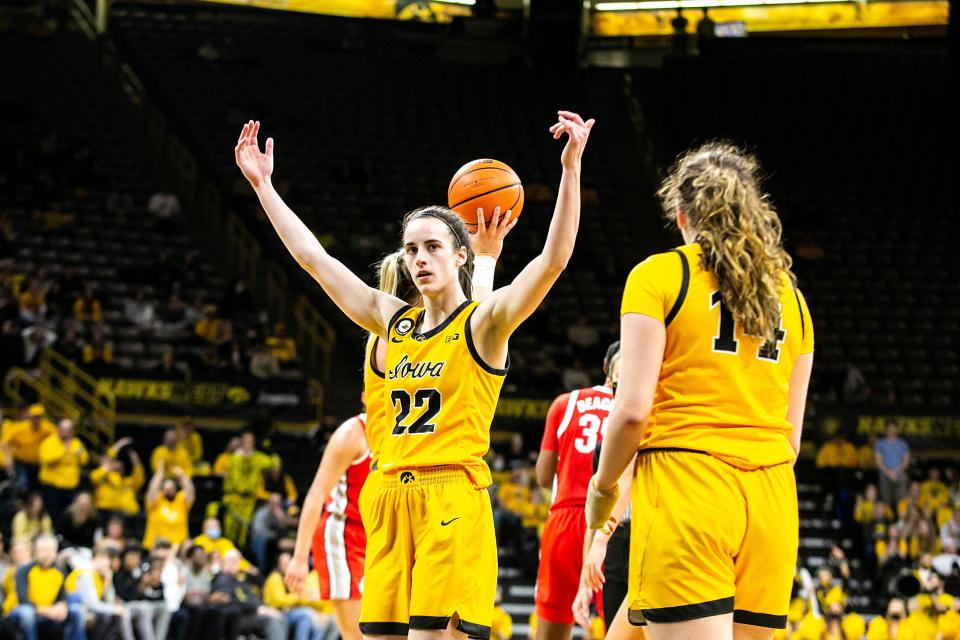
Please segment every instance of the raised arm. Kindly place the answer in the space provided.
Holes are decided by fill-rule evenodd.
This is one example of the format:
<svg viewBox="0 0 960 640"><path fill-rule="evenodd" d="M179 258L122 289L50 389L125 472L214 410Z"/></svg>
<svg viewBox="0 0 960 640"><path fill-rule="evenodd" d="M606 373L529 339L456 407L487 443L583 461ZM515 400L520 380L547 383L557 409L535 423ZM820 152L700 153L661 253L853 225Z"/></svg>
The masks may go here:
<svg viewBox="0 0 960 640"><path fill-rule="evenodd" d="M367 285L344 265L329 255L311 231L283 201L272 185L271 179L274 163L274 143L272 137L266 140L264 152L260 151L257 138L260 122L250 121L244 126L235 149L236 161L246 179L250 182L275 230L292 256L321 286L342 311L354 322L372 333L385 337L388 321L405 303L396 298Z"/></svg>
<svg viewBox="0 0 960 640"><path fill-rule="evenodd" d="M474 262L474 272L472 280L473 289L472 298L477 301L482 301L492 293L493 289L495 267L503 248L503 240L516 224L516 220L512 218L512 211L507 211L502 217L500 208L496 207L489 225L485 222L483 209L478 209L478 218L477 231L470 236L470 241L475 255Z"/></svg>
<svg viewBox="0 0 960 640"><path fill-rule="evenodd" d="M184 494L184 498L188 508L192 507L195 501L196 496L195 487L190 476L182 468L178 468L177 473L177 477L181 484L181 487Z"/></svg>
<svg viewBox="0 0 960 640"><path fill-rule="evenodd" d="M537 309L566 266L572 254L579 225L580 213L580 175L581 159L594 119L585 121L573 112L559 111L558 122L549 129L555 139L559 139L566 133L568 139L561 156L563 170L556 205L542 252L529 263L516 277L511 284L495 291L480 304L471 321L481 355L492 360L502 360L506 354L506 343L513 331Z"/></svg>
<svg viewBox="0 0 960 640"><path fill-rule="evenodd" d="M146 492L145 501L148 506L157 500L165 475L165 464L161 461L156 468L154 474L151 479Z"/></svg>
<svg viewBox="0 0 960 640"><path fill-rule="evenodd" d="M368 447L362 426L357 419L351 419L339 426L331 436L303 505L298 526L294 553L284 578L288 589L295 593L301 593L308 570L307 562L314 533L321 517L326 500L346 469L362 455Z"/></svg>

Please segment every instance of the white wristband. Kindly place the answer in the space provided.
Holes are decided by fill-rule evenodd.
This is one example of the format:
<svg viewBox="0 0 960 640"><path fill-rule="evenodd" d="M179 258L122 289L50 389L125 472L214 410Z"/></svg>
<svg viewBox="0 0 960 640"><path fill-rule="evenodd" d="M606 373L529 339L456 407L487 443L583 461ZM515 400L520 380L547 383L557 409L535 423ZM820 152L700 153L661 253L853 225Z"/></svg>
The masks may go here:
<svg viewBox="0 0 960 640"><path fill-rule="evenodd" d="M476 255L474 258L474 271L472 281L474 289L485 288L492 290L494 281L494 275L497 259L490 255Z"/></svg>

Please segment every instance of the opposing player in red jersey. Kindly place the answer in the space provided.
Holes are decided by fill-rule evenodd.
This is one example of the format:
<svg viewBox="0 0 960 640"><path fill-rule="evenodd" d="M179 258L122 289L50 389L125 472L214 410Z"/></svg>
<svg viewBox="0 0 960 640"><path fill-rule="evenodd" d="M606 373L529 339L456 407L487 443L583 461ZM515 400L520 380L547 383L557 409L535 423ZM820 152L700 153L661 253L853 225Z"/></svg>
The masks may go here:
<svg viewBox="0 0 960 640"><path fill-rule="evenodd" d="M366 541L366 536L358 508L359 494L369 473L371 458L366 436L366 415L362 413L343 422L330 437L303 508L298 529L295 553L305 557L311 545L314 565L320 584L320 599L331 601L341 636L346 640L359 640L361 636L358 623ZM296 592L303 585L296 584ZM327 497L324 501L316 497Z"/></svg>
<svg viewBox="0 0 960 640"><path fill-rule="evenodd" d="M536 591L537 640L567 640L571 638L574 619L572 607L577 594L583 560L583 544L586 527L583 511L596 446L602 440L613 399L609 370L610 359L614 356L619 345L611 345L604 360L604 372L607 377L604 385L571 391L556 398L549 409L536 469L538 482L543 488L554 488L554 499L543 531Z"/></svg>

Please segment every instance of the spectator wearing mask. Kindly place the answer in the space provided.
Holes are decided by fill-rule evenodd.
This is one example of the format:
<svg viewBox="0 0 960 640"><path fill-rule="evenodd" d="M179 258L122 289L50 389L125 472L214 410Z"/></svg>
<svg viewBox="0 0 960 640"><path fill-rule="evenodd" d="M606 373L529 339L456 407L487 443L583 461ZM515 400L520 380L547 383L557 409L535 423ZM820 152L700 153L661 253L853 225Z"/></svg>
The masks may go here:
<svg viewBox="0 0 960 640"><path fill-rule="evenodd" d="M12 454L19 484L24 487L35 488L39 485L38 481L40 456L40 446L45 439L57 432L57 427L46 418L44 406L38 403L30 406L27 411L27 419L13 424L4 436L4 442Z"/></svg>
<svg viewBox="0 0 960 640"><path fill-rule="evenodd" d="M145 500L147 517L143 546L150 549L157 538L163 538L172 544L179 545L188 539L188 516L195 500L195 489L190 477L179 470L177 478L182 488L178 490L177 482L169 478L165 478L165 469L162 462L149 483Z"/></svg>
<svg viewBox="0 0 960 640"><path fill-rule="evenodd" d="M39 479L47 506L53 513L58 513L73 501L80 481L81 470L89 460L89 454L81 441L75 437L73 420L63 419L58 423L57 433L49 436L41 443L39 450L39 460L40 464Z"/></svg>
<svg viewBox="0 0 960 640"><path fill-rule="evenodd" d="M90 481L94 489L94 505L101 511L127 517L139 514L140 506L137 493L145 482L145 472L138 454L134 449L129 448L130 473L126 475L124 464L118 457L119 452L133 442L132 438L123 438L115 443L101 459L100 466L91 472Z"/></svg>
<svg viewBox="0 0 960 640"><path fill-rule="evenodd" d="M232 541L223 537L221 524L218 518L212 517L204 521L203 533L193 539L192 544L203 549L208 554L222 559L228 552L238 550ZM252 569L250 563L241 556L240 571L246 572Z"/></svg>
<svg viewBox="0 0 960 640"><path fill-rule="evenodd" d="M84 492L77 493L71 504L65 509L60 517L57 529L65 546L85 548L90 549L94 547L95 534L100 525L100 519L94 507L90 493Z"/></svg>
<svg viewBox="0 0 960 640"><path fill-rule="evenodd" d="M88 631L89 637L93 640L118 637L122 640L136 640L129 611L118 600L113 584L112 560L114 556L112 551L105 549L94 550L92 561L89 567L84 567L82 561L66 578L65 587L69 600L82 603L85 613L93 616L94 620Z"/></svg>
<svg viewBox="0 0 960 640"><path fill-rule="evenodd" d="M326 634L330 621L329 616L319 612L302 596L289 591L284 582L284 576L290 563L291 555L287 551L279 555L275 569L266 579L263 589L263 600L266 605L278 610L283 614L292 635L292 640L322 640Z"/></svg>
<svg viewBox="0 0 960 640"><path fill-rule="evenodd" d="M15 514L12 521L12 537L14 541L21 540L29 541L42 534L53 534L51 517L46 513L42 495L38 493L31 493L26 497L23 509Z"/></svg>
<svg viewBox="0 0 960 640"><path fill-rule="evenodd" d="M286 620L277 609L265 605L249 583L239 577L241 558L239 551L228 551L222 560L221 571L214 577L211 587L212 593L211 598L213 603L225 606L226 629L225 640L236 640L241 634L257 633L269 640L286 640L288 628Z"/></svg>
<svg viewBox="0 0 960 640"><path fill-rule="evenodd" d="M175 429L168 429L164 432L163 443L154 449L151 455L151 471L156 472L163 464L169 477L174 477L179 472L191 477L193 464L190 454L181 443Z"/></svg>
<svg viewBox="0 0 960 640"><path fill-rule="evenodd" d="M875 459L879 474L879 492L882 500L895 509L906 493L908 480L907 472L911 459L909 447L905 441L898 437L897 427L895 423L891 422L887 424L885 438L878 440L875 446Z"/></svg>
<svg viewBox="0 0 960 640"><path fill-rule="evenodd" d="M64 588L65 576L62 570L55 565L58 547L56 538L48 534L42 534L36 538L34 545L34 560L18 568L14 578L18 604L10 614L9 618L25 640L36 640L41 633L45 635L53 632L62 634L64 640L86 640L83 605L67 605Z"/></svg>
<svg viewBox="0 0 960 640"><path fill-rule="evenodd" d="M102 308L102 303L97 297L92 285L87 285L83 295L75 300L73 307L73 315L75 320L80 323L101 323L103 319Z"/></svg>

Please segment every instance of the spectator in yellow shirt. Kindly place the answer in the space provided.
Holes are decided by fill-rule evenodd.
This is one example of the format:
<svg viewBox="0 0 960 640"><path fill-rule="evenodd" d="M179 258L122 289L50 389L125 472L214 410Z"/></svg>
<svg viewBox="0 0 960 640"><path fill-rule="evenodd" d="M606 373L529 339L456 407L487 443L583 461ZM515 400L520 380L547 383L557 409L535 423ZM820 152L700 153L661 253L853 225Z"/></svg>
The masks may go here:
<svg viewBox="0 0 960 640"><path fill-rule="evenodd" d="M93 286L87 284L83 296L77 298L74 303L73 310L74 319L81 323L91 322L96 323L102 322L102 306L100 300L96 297Z"/></svg>
<svg viewBox="0 0 960 640"><path fill-rule="evenodd" d="M177 471L181 471L188 476L192 475L192 463L189 453L180 443L175 429L169 429L165 431L162 444L155 448L151 455L151 470L155 473L162 465L166 468L167 477L176 477Z"/></svg>
<svg viewBox="0 0 960 640"><path fill-rule="evenodd" d="M865 489L863 494L858 495L854 511L854 518L857 523L864 525L873 521L875 509L876 505L880 505L883 509L887 519L893 520L893 513L889 506L884 503L878 501L878 494L876 484L868 484Z"/></svg>
<svg viewBox="0 0 960 640"><path fill-rule="evenodd" d="M129 474L124 475L124 464L117 456L120 450L133 442L132 438L123 438L115 443L101 459L101 465L90 474L90 481L94 488L94 504L98 510L112 512L127 516L136 515L141 511L137 493L145 482L145 472L138 454L133 448L129 450L131 469Z"/></svg>
<svg viewBox="0 0 960 640"><path fill-rule="evenodd" d="M831 439L821 446L816 458L816 466L819 468L838 468L853 469L858 467L859 463L859 459L857 451L853 444L848 441L842 432L836 432Z"/></svg>
<svg viewBox="0 0 960 640"><path fill-rule="evenodd" d="M30 284L28 290L22 293L19 298L19 307L20 317L26 324L31 324L43 319L46 315L47 307L41 279L34 279Z"/></svg>
<svg viewBox="0 0 960 640"><path fill-rule="evenodd" d="M239 437L231 437L224 451L218 454L214 462L213 471L214 475L225 476L229 468L230 462L235 451L239 448L240 442Z"/></svg>
<svg viewBox="0 0 960 640"><path fill-rule="evenodd" d="M858 447L857 451L858 463L860 469L867 470L876 470L876 463L875 450L876 438L871 435L866 442Z"/></svg>
<svg viewBox="0 0 960 640"><path fill-rule="evenodd" d="M232 338L232 330L229 322L222 320L218 317L217 306L210 304L206 304L203 309L203 316L194 326L194 333L199 337L208 343L214 345L221 345L229 342Z"/></svg>
<svg viewBox="0 0 960 640"><path fill-rule="evenodd" d="M319 640L325 636L330 622L329 616L319 612L302 596L289 591L284 582L284 578L291 556L289 552L282 552L278 558L276 568L267 578L263 587L263 600L265 605L279 610L287 621L292 637Z"/></svg>
<svg viewBox="0 0 960 640"><path fill-rule="evenodd" d="M893 598L888 602L886 616L877 616L873 618L867 628L866 640L894 640L900 636L901 627L905 626L906 609L903 601L898 598Z"/></svg>
<svg viewBox="0 0 960 640"><path fill-rule="evenodd" d="M90 342L84 345L82 351L82 357L84 365L101 366L109 365L113 363L112 344L107 340L103 331L100 327L96 327L92 333Z"/></svg>
<svg viewBox="0 0 960 640"><path fill-rule="evenodd" d="M920 486L920 504L928 513L935 513L941 508L949 503L950 499L950 493L948 488L945 483L941 481L941 473L940 469L936 467L931 467L928 472L928 478Z"/></svg>
<svg viewBox="0 0 960 640"><path fill-rule="evenodd" d="M8 618L25 638L36 638L39 629L61 631L65 639L83 638L85 618L83 606L66 603L64 588L65 574L55 563L58 547L57 539L48 533L37 537L34 544L34 561L18 568L15 577L18 604Z"/></svg>
<svg viewBox="0 0 960 640"><path fill-rule="evenodd" d="M176 437L181 447L187 452L192 464L196 466L203 461L203 444L201 436L197 432L191 419L187 418L180 423L176 429Z"/></svg>
<svg viewBox="0 0 960 640"><path fill-rule="evenodd" d="M89 454L81 441L75 437L73 420L64 419L59 422L56 434L48 436L41 444L39 451L40 472L39 479L44 495L47 508L54 513L58 513L73 501L80 479L81 469L89 460Z"/></svg>
<svg viewBox="0 0 960 640"><path fill-rule="evenodd" d="M201 548L208 554L217 556L218 559L222 559L228 551L237 551L236 547L232 541L223 537L221 524L218 518L212 517L204 520L203 529L203 533L192 540L192 544ZM241 554L240 567L240 571L247 573L259 573Z"/></svg>
<svg viewBox="0 0 960 640"><path fill-rule="evenodd" d="M0 590L3 594L2 609L2 615L7 616L17 605L17 598L15 582L15 575L18 568L32 561L32 542L26 538L12 541L10 548L10 561L3 574L0 578Z"/></svg>
<svg viewBox="0 0 960 640"><path fill-rule="evenodd" d="M156 538L164 538L174 545L179 545L189 538L188 525L188 517L195 500L195 489L190 477L179 469L175 472L181 488L172 478L166 478L164 465L161 461L149 484L145 501L146 511L146 528L143 543L144 548L152 548Z"/></svg>
<svg viewBox="0 0 960 640"><path fill-rule="evenodd" d="M279 322L275 324L273 333L265 338L265 344L268 350L274 355L281 366L285 366L295 364L297 360L296 342L287 334L284 323Z"/></svg>
<svg viewBox="0 0 960 640"><path fill-rule="evenodd" d="M45 410L42 404L33 404L27 409L27 419L15 423L8 429L5 442L14 459L18 482L24 487L33 488L38 487L39 463L39 452L41 443L49 436L57 432L56 426L46 418Z"/></svg>
<svg viewBox="0 0 960 640"><path fill-rule="evenodd" d="M13 541L23 540L30 541L38 535L44 533L49 534L53 532L51 519L46 512L42 495L38 493L31 493L25 499L23 509L15 514L12 521L12 528L11 533Z"/></svg>

